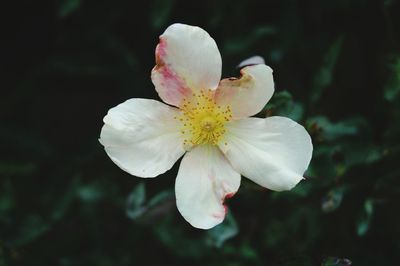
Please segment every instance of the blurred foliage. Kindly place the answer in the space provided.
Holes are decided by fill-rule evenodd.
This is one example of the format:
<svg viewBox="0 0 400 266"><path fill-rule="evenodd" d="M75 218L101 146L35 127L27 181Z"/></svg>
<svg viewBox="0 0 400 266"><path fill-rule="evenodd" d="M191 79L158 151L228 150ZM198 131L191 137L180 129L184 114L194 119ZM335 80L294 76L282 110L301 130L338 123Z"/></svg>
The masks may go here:
<svg viewBox="0 0 400 266"><path fill-rule="evenodd" d="M142 265L270 265L277 266L336 265L397 265L400 260L400 167L400 28L399 3L395 1L344 0L334 1L227 1L170 1L80 0L27 1L9 2L3 10L10 14L3 25L7 25L2 44L2 94L0 104L0 266L17 265L105 266ZM97 141L104 116L109 108L131 97L157 98L149 74L154 64L154 50L160 33L173 22L181 22L204 27L215 39L222 52L224 77L238 75L236 65L242 60L254 55L261 55L274 70L276 93L259 116L283 115L289 117L304 125L313 138L314 156L304 180L292 191L278 193L266 190L245 179L237 195L228 201L229 213L224 223L208 231L194 229L186 223L176 210L173 188L178 166L158 178L142 180L128 175L110 161Z"/></svg>

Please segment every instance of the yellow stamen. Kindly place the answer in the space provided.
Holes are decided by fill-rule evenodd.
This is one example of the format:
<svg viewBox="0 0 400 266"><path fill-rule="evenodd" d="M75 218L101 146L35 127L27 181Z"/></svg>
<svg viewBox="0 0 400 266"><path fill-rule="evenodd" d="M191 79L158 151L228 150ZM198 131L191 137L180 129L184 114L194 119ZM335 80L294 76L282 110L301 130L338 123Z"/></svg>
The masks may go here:
<svg viewBox="0 0 400 266"><path fill-rule="evenodd" d="M226 131L225 124L232 119L232 114L230 106L218 106L214 99L214 92L210 90L203 90L199 93L195 94L191 97L183 99L181 106L182 115L175 117L180 121L182 126L181 131L184 137L184 144L192 146L195 145L209 144L216 145L221 142Z"/></svg>

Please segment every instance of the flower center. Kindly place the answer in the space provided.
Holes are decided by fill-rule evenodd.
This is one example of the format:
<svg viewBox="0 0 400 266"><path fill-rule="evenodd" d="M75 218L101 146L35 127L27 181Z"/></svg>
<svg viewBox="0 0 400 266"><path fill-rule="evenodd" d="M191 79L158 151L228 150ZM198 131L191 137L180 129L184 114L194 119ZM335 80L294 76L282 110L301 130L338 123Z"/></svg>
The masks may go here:
<svg viewBox="0 0 400 266"><path fill-rule="evenodd" d="M184 144L186 147L190 147L194 145L209 144L216 145L221 142L225 133L225 124L232 119L232 114L230 106L221 106L217 104L214 99L214 92L210 90L203 90L199 93L195 93L189 98L184 98L181 106L182 114L175 119L179 119L182 123L181 133L184 135Z"/></svg>
<svg viewBox="0 0 400 266"><path fill-rule="evenodd" d="M203 131L210 132L215 128L216 124L216 122L214 118L210 117L206 117L204 118L203 118L201 122L201 126Z"/></svg>

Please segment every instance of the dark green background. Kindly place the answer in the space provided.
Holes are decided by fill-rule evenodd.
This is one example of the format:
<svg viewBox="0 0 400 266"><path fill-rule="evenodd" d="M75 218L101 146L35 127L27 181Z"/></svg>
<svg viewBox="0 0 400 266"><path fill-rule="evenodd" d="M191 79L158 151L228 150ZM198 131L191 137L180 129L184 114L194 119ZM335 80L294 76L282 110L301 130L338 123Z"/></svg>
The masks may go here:
<svg viewBox="0 0 400 266"><path fill-rule="evenodd" d="M400 5L393 0L281 1L164 1L58 0L54 1L10 1L2 7L1 73L0 126L0 266L11 265L111 266L128 265L273 265L277 266L320 265L398 265L400 246L400 136ZM178 213L175 206L173 190L178 164L169 172L155 179L145 180L128 175L111 162L98 142L103 117L108 109L129 98L138 97L159 99L150 80L150 71L154 64L154 50L160 34L174 21L201 26L215 38L223 57L223 77L239 75L236 66L241 60L257 54L263 56L274 71L277 92L260 116L271 115L289 116L305 126L313 138L314 156L306 177L293 191L280 193L268 191L244 179L237 195L229 201L229 215L225 223L209 231L193 229Z"/></svg>

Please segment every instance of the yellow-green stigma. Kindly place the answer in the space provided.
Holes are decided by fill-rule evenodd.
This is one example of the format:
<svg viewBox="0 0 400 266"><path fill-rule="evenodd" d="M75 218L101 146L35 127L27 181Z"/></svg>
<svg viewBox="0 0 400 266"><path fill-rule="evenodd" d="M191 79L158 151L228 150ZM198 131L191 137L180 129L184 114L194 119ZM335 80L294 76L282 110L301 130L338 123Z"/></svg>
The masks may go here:
<svg viewBox="0 0 400 266"><path fill-rule="evenodd" d="M184 145L189 146L207 144L217 145L221 142L226 131L225 124L232 119L232 114L230 106L219 106L215 101L213 95L213 91L209 90L203 90L198 93L193 93L192 97L183 99L181 106L182 114L176 118L182 122L182 127L181 132L184 136Z"/></svg>

